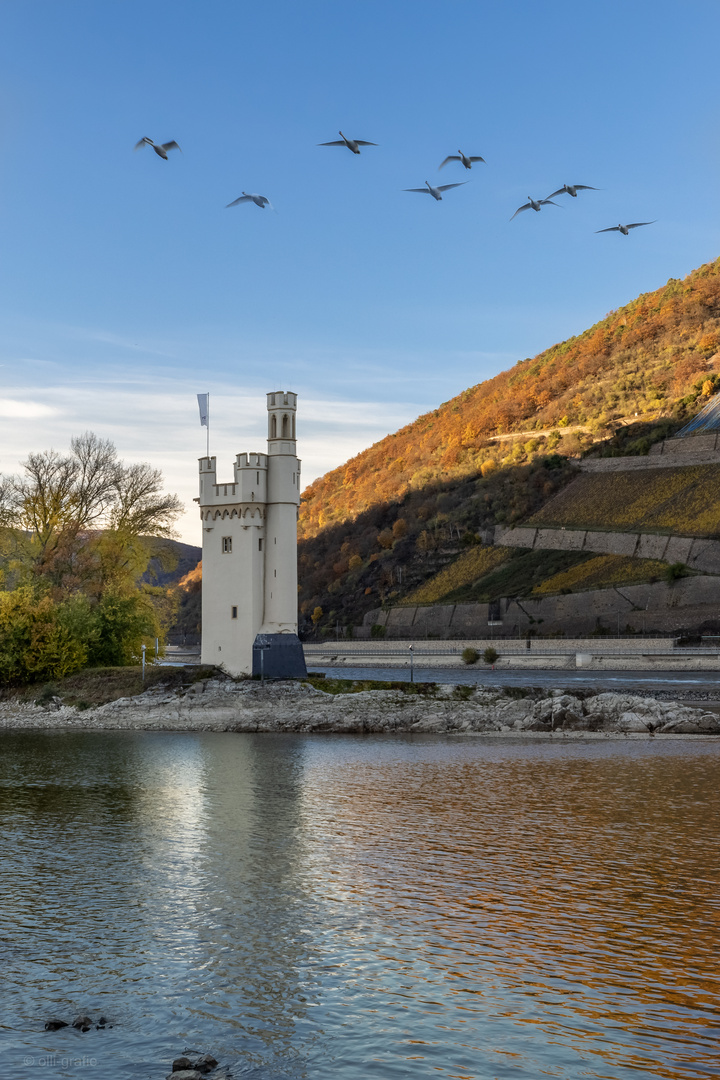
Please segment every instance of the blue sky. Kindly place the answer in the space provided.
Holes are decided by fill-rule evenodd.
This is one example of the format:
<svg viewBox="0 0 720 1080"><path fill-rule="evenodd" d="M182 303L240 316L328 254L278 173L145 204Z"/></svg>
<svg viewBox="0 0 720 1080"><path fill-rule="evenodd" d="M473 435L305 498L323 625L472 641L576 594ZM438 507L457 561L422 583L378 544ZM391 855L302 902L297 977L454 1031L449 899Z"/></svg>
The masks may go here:
<svg viewBox="0 0 720 1080"><path fill-rule="evenodd" d="M235 452L262 447L265 390L287 388L298 391L300 451L308 481L441 401L593 323L608 311L720 254L717 206L720 124L716 54L720 31L720 4L709 2L484 3L368 0L232 2L4 0L0 19L0 471L13 471L29 450L66 446L70 435L90 429L112 438L126 460L151 459L189 506L181 534L196 543L200 535L193 510L197 456L205 451L194 394L212 392L212 447L227 475ZM527 196L543 197L566 182L593 184L598 190L508 221ZM356 157L344 148L318 148L339 130L378 143ZM183 147L166 162L132 146L143 135ZM247 205L224 209L243 189L268 195L277 213ZM466 180L440 202L401 189ZM439 162L459 148L487 159L470 172ZM626 237L594 231L623 221L658 221Z"/></svg>

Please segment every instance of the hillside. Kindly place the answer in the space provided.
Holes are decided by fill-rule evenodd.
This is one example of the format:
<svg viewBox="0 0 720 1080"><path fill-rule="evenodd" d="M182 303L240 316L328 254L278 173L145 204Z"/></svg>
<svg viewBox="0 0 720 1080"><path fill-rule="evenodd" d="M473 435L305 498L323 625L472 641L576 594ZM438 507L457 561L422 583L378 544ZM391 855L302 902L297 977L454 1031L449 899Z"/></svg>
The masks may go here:
<svg viewBox="0 0 720 1080"><path fill-rule="evenodd" d="M679 429L720 387L720 259L651 293L644 294L584 332L466 391L317 480L303 494L299 523L301 622L319 632L357 621L364 612L386 602L399 603L476 539L476 533L497 523L514 523L543 513L542 507L578 474L572 460L582 454L646 453L652 442ZM569 558L565 568L553 561L551 577L575 565ZM534 571L533 589L541 584Z"/></svg>

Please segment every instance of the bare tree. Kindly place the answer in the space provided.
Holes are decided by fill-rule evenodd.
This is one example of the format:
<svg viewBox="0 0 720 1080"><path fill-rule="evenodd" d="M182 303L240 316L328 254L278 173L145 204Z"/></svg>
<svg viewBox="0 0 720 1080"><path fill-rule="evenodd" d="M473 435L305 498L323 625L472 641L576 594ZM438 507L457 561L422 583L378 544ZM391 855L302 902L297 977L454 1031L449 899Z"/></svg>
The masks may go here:
<svg viewBox="0 0 720 1080"><path fill-rule="evenodd" d="M183 507L176 495L164 493L162 473L147 463L127 465L120 461L113 443L88 432L72 439L70 453L64 456L54 450L30 454L20 475L0 477L0 524L6 531L16 563L35 576L47 579L53 586L68 588L88 587L94 577L96 592L109 577L116 577L121 568L138 570L141 536L172 536L172 525Z"/></svg>

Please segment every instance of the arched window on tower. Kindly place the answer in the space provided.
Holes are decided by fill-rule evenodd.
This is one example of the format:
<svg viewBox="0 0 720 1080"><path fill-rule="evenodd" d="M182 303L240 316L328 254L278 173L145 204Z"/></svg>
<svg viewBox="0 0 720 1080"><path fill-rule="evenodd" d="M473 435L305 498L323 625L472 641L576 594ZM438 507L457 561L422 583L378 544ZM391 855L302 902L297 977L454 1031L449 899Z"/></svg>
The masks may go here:
<svg viewBox="0 0 720 1080"><path fill-rule="evenodd" d="M282 420L282 438L289 438L289 419L287 415L288 414L284 414Z"/></svg>
<svg viewBox="0 0 720 1080"><path fill-rule="evenodd" d="M277 417L273 414L271 418L270 429L270 435L271 439L277 439Z"/></svg>

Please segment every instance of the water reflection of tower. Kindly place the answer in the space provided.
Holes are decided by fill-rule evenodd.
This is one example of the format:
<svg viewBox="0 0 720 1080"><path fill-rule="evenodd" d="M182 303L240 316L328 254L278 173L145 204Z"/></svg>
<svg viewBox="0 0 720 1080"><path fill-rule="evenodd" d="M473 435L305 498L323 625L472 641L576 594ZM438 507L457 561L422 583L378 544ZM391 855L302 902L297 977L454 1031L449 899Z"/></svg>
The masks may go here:
<svg viewBox="0 0 720 1080"><path fill-rule="evenodd" d="M303 837L302 803L305 747L301 738L292 737L219 735L205 743L208 810L208 828L202 860L206 886L198 898L199 951L205 953L203 968L215 999L229 1002L228 1020L242 1038L233 1042L236 1049L259 1066L301 1061L322 1034L303 1023L317 998L314 987L312 946L315 906L307 884L310 858Z"/></svg>

